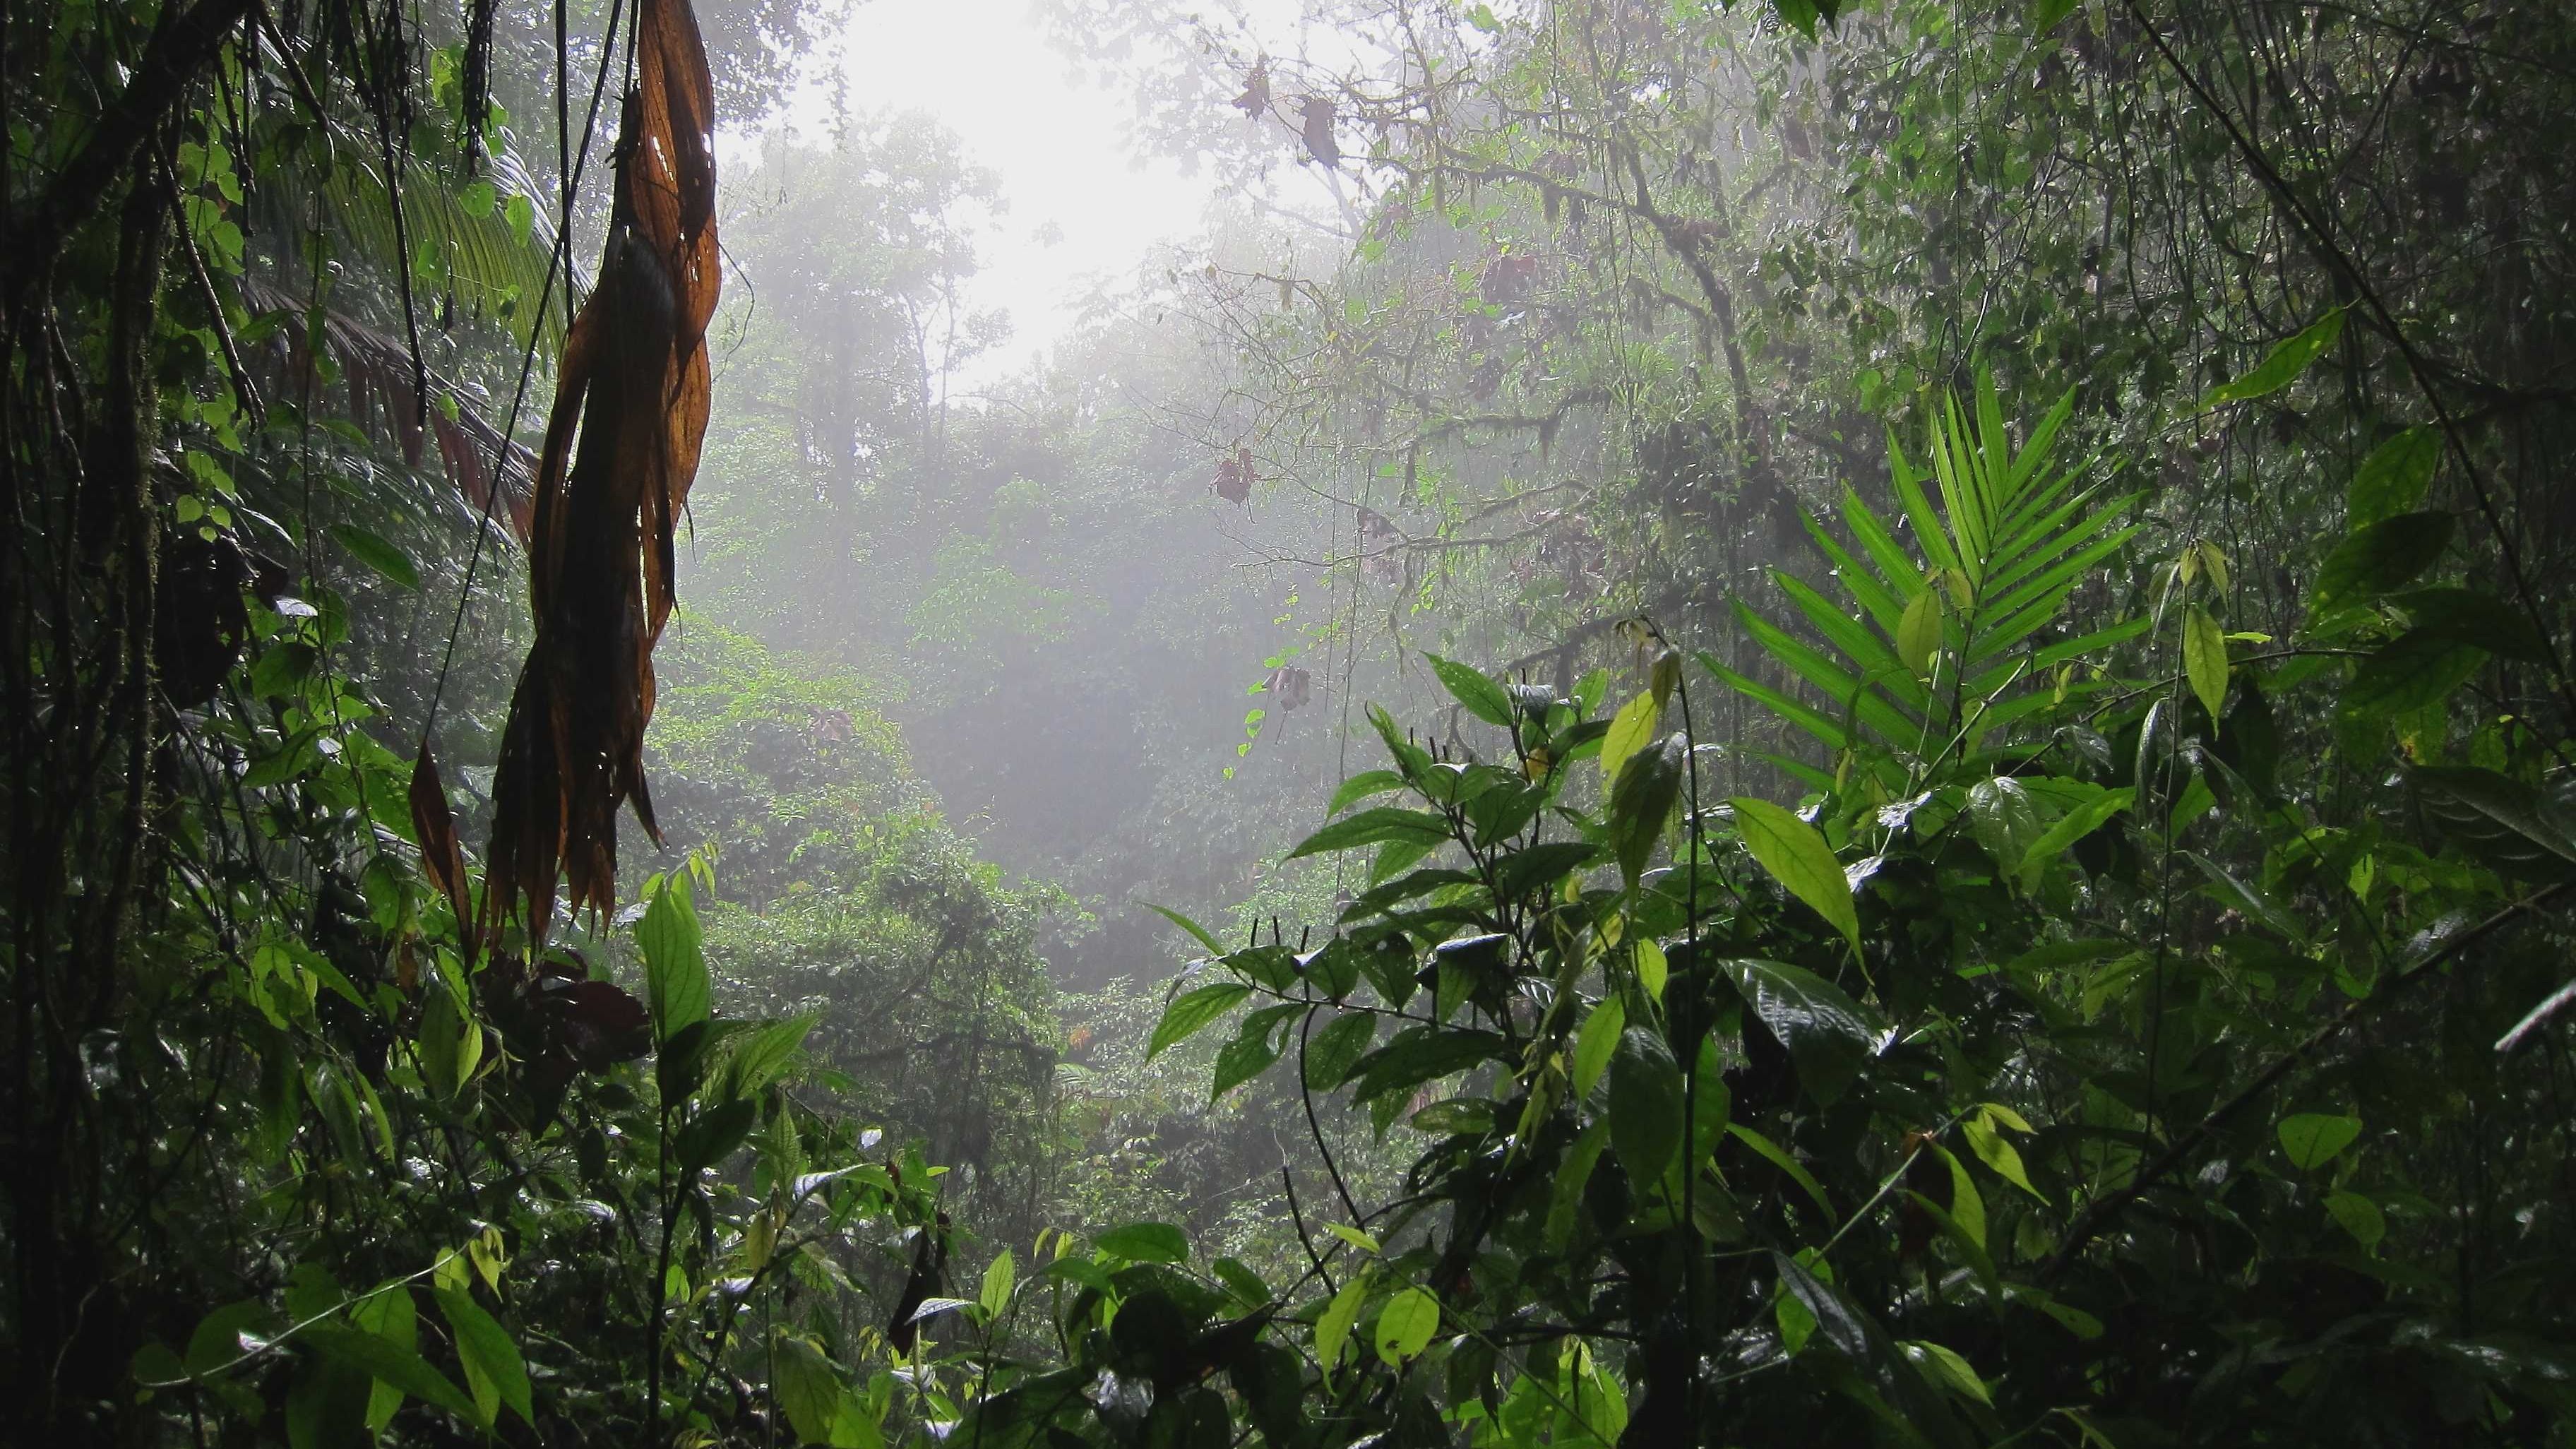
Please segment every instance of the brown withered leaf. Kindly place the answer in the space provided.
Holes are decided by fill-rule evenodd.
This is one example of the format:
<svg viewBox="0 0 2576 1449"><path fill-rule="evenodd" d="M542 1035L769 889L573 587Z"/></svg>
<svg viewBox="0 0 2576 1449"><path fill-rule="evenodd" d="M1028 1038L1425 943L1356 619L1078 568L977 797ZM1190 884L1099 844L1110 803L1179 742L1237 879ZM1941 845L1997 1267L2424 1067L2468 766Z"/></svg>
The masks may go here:
<svg viewBox="0 0 2576 1449"><path fill-rule="evenodd" d="M675 533L698 462L709 412L710 368L704 333L721 287L714 221L713 98L705 55L689 0L643 0L638 18L636 83L624 98L608 239L597 285L569 328L536 482L529 576L537 631L517 684L496 773L495 820L485 910L492 919L519 913L533 938L543 939L560 879L574 910L614 905L616 812L629 802L648 833L660 840L642 768L642 740L656 700L651 654L674 606Z"/></svg>
<svg viewBox="0 0 2576 1449"><path fill-rule="evenodd" d="M1328 167L1337 165L1342 156L1335 129L1336 105L1331 99L1320 97L1306 99L1302 108L1302 137L1309 153L1314 160Z"/></svg>
<svg viewBox="0 0 2576 1449"><path fill-rule="evenodd" d="M1266 57L1256 63L1247 74L1245 90L1231 103L1248 118L1256 118L1270 107L1270 82Z"/></svg>
<svg viewBox="0 0 2576 1449"><path fill-rule="evenodd" d="M466 869L443 779L424 740L409 786L409 801L425 874L450 902L461 933L470 939L474 932Z"/></svg>

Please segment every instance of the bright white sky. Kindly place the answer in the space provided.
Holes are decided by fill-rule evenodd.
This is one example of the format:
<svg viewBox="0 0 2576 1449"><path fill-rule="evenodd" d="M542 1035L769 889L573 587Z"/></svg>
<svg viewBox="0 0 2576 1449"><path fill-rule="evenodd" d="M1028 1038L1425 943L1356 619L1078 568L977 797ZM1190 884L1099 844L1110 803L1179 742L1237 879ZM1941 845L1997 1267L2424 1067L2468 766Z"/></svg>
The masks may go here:
<svg viewBox="0 0 2576 1449"><path fill-rule="evenodd" d="M1007 309L1014 329L1008 343L967 370L966 385L1017 371L1071 328L1072 306L1095 277L1125 278L1154 244L1196 234L1213 182L1209 176L1184 177L1172 161L1142 157L1127 144L1132 101L1090 84L1041 34L1025 0L860 0L849 17L845 50L850 100L856 107L926 112L962 138L970 160L997 173L1007 211L980 241L973 307Z"/></svg>

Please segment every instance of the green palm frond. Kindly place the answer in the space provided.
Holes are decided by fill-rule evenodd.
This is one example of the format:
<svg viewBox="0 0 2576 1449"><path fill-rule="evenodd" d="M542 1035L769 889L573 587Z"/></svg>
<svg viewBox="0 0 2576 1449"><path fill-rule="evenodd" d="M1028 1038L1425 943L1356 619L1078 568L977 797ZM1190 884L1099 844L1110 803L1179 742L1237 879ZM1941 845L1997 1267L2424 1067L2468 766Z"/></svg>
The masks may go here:
<svg viewBox="0 0 2576 1449"><path fill-rule="evenodd" d="M556 279L556 306L543 306L554 236L544 207L528 201L514 206L512 198L533 198L537 188L515 157L503 151L491 157L491 180L477 187L413 183L402 188L401 240L409 241L416 278L425 273L442 278L463 310L495 321L519 346L528 344L531 324L541 329L540 342L549 352L560 346L562 279ZM389 276L406 261L398 239L391 191L378 167L340 147L341 153L320 190L336 229Z"/></svg>
<svg viewBox="0 0 2576 1449"><path fill-rule="evenodd" d="M1901 543L1899 531L1846 485L1841 512L1849 544L1811 516L1806 525L1848 602L1780 569L1772 577L1810 632L1806 638L1737 601L1742 627L1770 658L1825 699L1811 704L1702 655L1711 672L1838 754L1864 743L1913 759L1936 756L1957 739L1970 751L2059 698L2051 674L2062 665L2135 636L2148 626L2143 616L2071 639L2039 643L2079 582L2123 547L2141 526L2121 524L2142 494L2105 496L2103 486L2076 487L2082 468L2055 471L2050 457L2073 404L2071 392L2044 416L2020 448L2013 448L1990 375L1981 375L1972 408L1951 395L1933 415L1921 468L1890 435L1891 472L1902 524L1921 552L1920 560Z"/></svg>

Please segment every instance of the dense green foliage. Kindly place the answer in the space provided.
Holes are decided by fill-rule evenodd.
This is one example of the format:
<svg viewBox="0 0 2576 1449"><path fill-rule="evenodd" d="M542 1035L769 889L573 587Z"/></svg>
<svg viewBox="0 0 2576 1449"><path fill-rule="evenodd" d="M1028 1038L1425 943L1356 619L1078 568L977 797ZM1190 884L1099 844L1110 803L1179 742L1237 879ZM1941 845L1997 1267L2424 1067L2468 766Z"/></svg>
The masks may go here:
<svg viewBox="0 0 2576 1449"><path fill-rule="evenodd" d="M712 424L642 709L656 835L630 834L616 909L505 922L484 874L505 712L529 640L529 492L575 301L619 293L609 180L632 166L634 6L81 0L0 14L5 661L0 1403L14 1442L1139 1445L2576 1444L2567 892L2576 879L2567 568L2574 24L2543 7L1602 0L1247 7L1048 0L1037 17L1076 58L1134 88L1141 138L1222 178L1206 241L1143 260L1039 366L993 377L1010 320L975 308L976 234L1010 198L936 125L834 105L828 140L767 123L829 57L835 11L778 0L701 11L726 143Z"/></svg>

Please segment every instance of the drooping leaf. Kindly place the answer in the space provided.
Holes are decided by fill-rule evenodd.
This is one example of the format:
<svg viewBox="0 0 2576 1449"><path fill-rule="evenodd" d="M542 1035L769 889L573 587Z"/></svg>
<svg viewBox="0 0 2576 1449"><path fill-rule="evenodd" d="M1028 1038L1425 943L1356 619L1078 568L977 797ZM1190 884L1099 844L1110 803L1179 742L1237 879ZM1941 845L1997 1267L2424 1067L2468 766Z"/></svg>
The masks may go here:
<svg viewBox="0 0 2576 1449"><path fill-rule="evenodd" d="M1860 950L1858 921L1850 886L1838 860L1819 832L1785 808L1761 799L1737 798L1732 801L1738 833L1757 862L1797 899L1809 906L1840 932L1856 953Z"/></svg>
<svg viewBox="0 0 2576 1449"><path fill-rule="evenodd" d="M418 1353L377 1334L345 1324L327 1322L310 1326L297 1335L297 1341L319 1352L325 1358L360 1371L416 1399L443 1408L481 1426L488 1426L473 1400L422 1359Z"/></svg>
<svg viewBox="0 0 2576 1449"><path fill-rule="evenodd" d="M2509 658L2536 663L2549 661L2548 645L2525 612L2492 595L2460 587L2428 587L2393 595L2389 600L2413 619L2415 633L2427 634Z"/></svg>
<svg viewBox="0 0 2576 1449"><path fill-rule="evenodd" d="M1905 608L1896 633L1896 652L1901 662L1917 676L1928 676L1942 641L1943 613L1939 591L1925 587Z"/></svg>
<svg viewBox="0 0 2576 1449"><path fill-rule="evenodd" d="M2495 870L2525 880L2560 880L2576 873L2576 820L2549 798L2513 778L2475 766L2415 766L2405 773L2424 809L2446 837Z"/></svg>
<svg viewBox="0 0 2576 1449"><path fill-rule="evenodd" d="M801 1335L780 1333L775 1342L772 1358L772 1387L799 1445L834 1445L835 1430L844 1406L843 1386L836 1370L812 1342Z"/></svg>
<svg viewBox="0 0 2576 1449"><path fill-rule="evenodd" d="M2327 556L2312 591L2312 613L2320 617L2341 605L2362 602L2403 588L2435 563L2447 548L2455 526L2454 516L2441 511L2400 514L2354 530Z"/></svg>
<svg viewBox="0 0 2576 1449"><path fill-rule="evenodd" d="M1348 1078L1354 1065L1370 1049L1377 1021L1373 1014L1353 1011L1337 1016L1313 1033L1306 1046L1304 1070L1306 1086L1318 1092L1328 1092L1342 1085Z"/></svg>
<svg viewBox="0 0 2576 1449"><path fill-rule="evenodd" d="M2259 365L2245 374L2215 388L2202 401L2203 408L2262 397L2286 387L2306 369L2314 359L2340 337L2344 319L2342 308L2335 308L2296 335L2274 346Z"/></svg>
<svg viewBox="0 0 2576 1449"><path fill-rule="evenodd" d="M1612 1145L1633 1184L1657 1183L1681 1145L1685 1126L1682 1076L1661 1031L1634 1026L1623 1032L1609 1068L1609 1111Z"/></svg>
<svg viewBox="0 0 2576 1449"><path fill-rule="evenodd" d="M1240 983L1222 982L1199 987L1174 998L1165 1009L1149 1040L1147 1060L1201 1030L1251 994L1251 988Z"/></svg>
<svg viewBox="0 0 2576 1449"><path fill-rule="evenodd" d="M1336 1292L1317 1321L1314 1336L1315 1359L1327 1381L1340 1357L1365 1302L1368 1279L1363 1275L1353 1277Z"/></svg>
<svg viewBox="0 0 2576 1449"><path fill-rule="evenodd" d="M433 1287L433 1295L452 1332L455 1347L482 1422L495 1423L498 1407L507 1407L525 1423L534 1424L531 1382L521 1353L506 1329L459 1288Z"/></svg>
<svg viewBox="0 0 2576 1449"><path fill-rule="evenodd" d="M405 551L378 535L355 524L334 524L330 531L334 540L353 557L387 580L407 590L418 591L422 585L417 568Z"/></svg>
<svg viewBox="0 0 2576 1449"><path fill-rule="evenodd" d="M1727 1132L1788 1176L1820 1210L1828 1223L1833 1222L1836 1215L1823 1188L1810 1171L1771 1139L1744 1123L1730 1121Z"/></svg>
<svg viewBox="0 0 2576 1449"><path fill-rule="evenodd" d="M420 848L424 872L448 900L460 931L471 934L473 921L466 868L443 781L427 744L423 744L414 768L408 792L415 837Z"/></svg>
<svg viewBox="0 0 2576 1449"><path fill-rule="evenodd" d="M2104 791L2065 812L2033 841L2023 855L2019 870L2024 890L2035 889L2043 869L2060 854L2106 824L2115 815L2129 806L2136 792L2130 787Z"/></svg>
<svg viewBox="0 0 2576 1449"><path fill-rule="evenodd" d="M711 979L703 955L703 931L693 905L691 888L685 876L672 876L662 883L634 928L637 945L644 958L656 1041L666 1043L687 1027L709 1018L711 1007Z"/></svg>
<svg viewBox="0 0 2576 1449"><path fill-rule="evenodd" d="M1653 693L1647 690L1628 702L1614 716L1604 737L1599 756L1605 786L1617 780L1627 760L1654 737L1659 712Z"/></svg>
<svg viewBox="0 0 2576 1449"><path fill-rule="evenodd" d="M1687 762L1683 735L1676 733L1653 745L1640 748L1625 761L1611 788L1606 830L1626 883L1633 888L1645 870L1678 799Z"/></svg>
<svg viewBox="0 0 2576 1449"><path fill-rule="evenodd" d="M2424 498L2439 462L2441 443L2439 434L2428 426L2411 427L2374 450L2359 467L2349 488L2346 528L2354 531L2417 508Z"/></svg>
<svg viewBox="0 0 2576 1449"><path fill-rule="evenodd" d="M1734 958L1715 963L1768 1031L1790 1051L1802 1086L1819 1102L1830 1105L1847 1089L1861 1065L1876 1049L1881 1030L1868 1012L1834 984L1802 968L1769 960Z"/></svg>
<svg viewBox="0 0 2576 1449"><path fill-rule="evenodd" d="M2486 650L2452 640L2442 632L2415 628L2379 649L2362 661L2338 702L2342 712L2358 717L2396 715L2416 711L2449 699L2472 677L2487 658Z"/></svg>
<svg viewBox="0 0 2576 1449"><path fill-rule="evenodd" d="M1577 1034L1571 1065L1570 1080L1576 1098L1588 1096L1607 1068L1620 1043L1625 1026L1625 1012L1619 998L1614 995L1605 998L1588 1014Z"/></svg>
<svg viewBox="0 0 2576 1449"><path fill-rule="evenodd" d="M2195 603L2186 611L2183 633L2183 650L2186 676L2193 692L2213 720L2221 719L2229 675L2229 663L2225 634L2215 619Z"/></svg>
<svg viewBox="0 0 2576 1449"><path fill-rule="evenodd" d="M1282 1023L1303 1009L1296 1004L1290 1003L1260 1009L1246 1015L1235 1037L1218 1050L1210 1095L1211 1101L1259 1075L1279 1059L1282 1050L1277 1040Z"/></svg>

